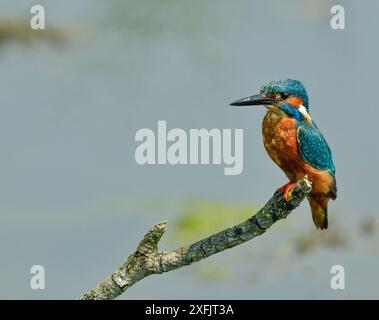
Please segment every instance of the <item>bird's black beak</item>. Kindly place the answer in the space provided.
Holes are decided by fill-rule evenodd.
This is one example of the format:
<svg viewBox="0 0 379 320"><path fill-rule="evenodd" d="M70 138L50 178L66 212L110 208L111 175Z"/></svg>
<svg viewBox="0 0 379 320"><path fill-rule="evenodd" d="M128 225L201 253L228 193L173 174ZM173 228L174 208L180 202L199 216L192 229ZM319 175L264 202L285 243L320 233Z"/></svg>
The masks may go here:
<svg viewBox="0 0 379 320"><path fill-rule="evenodd" d="M261 94L256 94L258 95L255 95L248 97L235 101L229 105L236 106L243 106L262 105L272 105L274 102L274 100L265 96Z"/></svg>

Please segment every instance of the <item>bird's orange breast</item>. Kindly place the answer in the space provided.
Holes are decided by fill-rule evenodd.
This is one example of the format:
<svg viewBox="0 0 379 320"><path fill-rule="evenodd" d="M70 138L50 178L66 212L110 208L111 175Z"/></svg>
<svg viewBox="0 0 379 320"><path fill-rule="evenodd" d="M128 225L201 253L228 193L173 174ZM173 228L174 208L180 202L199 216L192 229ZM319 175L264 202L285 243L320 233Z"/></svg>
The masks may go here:
<svg viewBox="0 0 379 320"><path fill-rule="evenodd" d="M295 180L295 177L292 177L294 173L298 170L300 157L298 151L298 147L296 135L296 120L282 115L280 112L268 111L264 118L262 128L263 140L265 148L271 158L286 174L290 180Z"/></svg>
<svg viewBox="0 0 379 320"><path fill-rule="evenodd" d="M301 179L304 175L308 175L309 180L313 183L313 192L319 192L324 193L328 192L332 179L331 175L327 172L318 170L312 167L303 160L299 152L297 136L296 120L288 117L280 112L269 110L264 117L262 126L263 142L266 150L271 158L284 172L290 181L295 182Z"/></svg>

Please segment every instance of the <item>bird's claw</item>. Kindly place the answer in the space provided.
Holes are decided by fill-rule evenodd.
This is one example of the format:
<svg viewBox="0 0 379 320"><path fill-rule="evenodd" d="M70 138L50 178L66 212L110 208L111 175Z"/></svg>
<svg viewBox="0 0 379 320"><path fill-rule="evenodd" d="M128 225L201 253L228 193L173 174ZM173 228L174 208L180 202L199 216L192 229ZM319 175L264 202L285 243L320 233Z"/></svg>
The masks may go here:
<svg viewBox="0 0 379 320"><path fill-rule="evenodd" d="M292 192L292 191L296 185L296 183L292 182L288 182L288 183L281 187L276 190L280 193L284 191L284 199L288 202L291 196Z"/></svg>

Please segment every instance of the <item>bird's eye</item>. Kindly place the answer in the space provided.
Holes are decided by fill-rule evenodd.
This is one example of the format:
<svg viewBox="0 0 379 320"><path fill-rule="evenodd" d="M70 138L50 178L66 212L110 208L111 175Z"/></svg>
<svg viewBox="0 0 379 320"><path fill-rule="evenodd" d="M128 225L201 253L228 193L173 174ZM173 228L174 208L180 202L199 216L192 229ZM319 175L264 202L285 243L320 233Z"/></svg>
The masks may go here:
<svg viewBox="0 0 379 320"><path fill-rule="evenodd" d="M284 92L280 93L280 95L281 99L285 100L291 95L287 92Z"/></svg>

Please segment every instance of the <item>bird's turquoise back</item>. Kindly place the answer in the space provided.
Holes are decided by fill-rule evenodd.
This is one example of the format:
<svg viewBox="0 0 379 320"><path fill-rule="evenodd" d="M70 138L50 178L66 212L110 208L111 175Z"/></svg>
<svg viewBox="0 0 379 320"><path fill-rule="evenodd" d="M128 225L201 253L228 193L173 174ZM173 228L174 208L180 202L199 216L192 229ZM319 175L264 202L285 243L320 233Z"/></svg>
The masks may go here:
<svg viewBox="0 0 379 320"><path fill-rule="evenodd" d="M328 170L335 177L335 166L333 160L332 154L327 142L320 131L314 123L298 122L297 136L298 140L300 154L304 161L305 161L310 165L315 168L323 171Z"/></svg>

